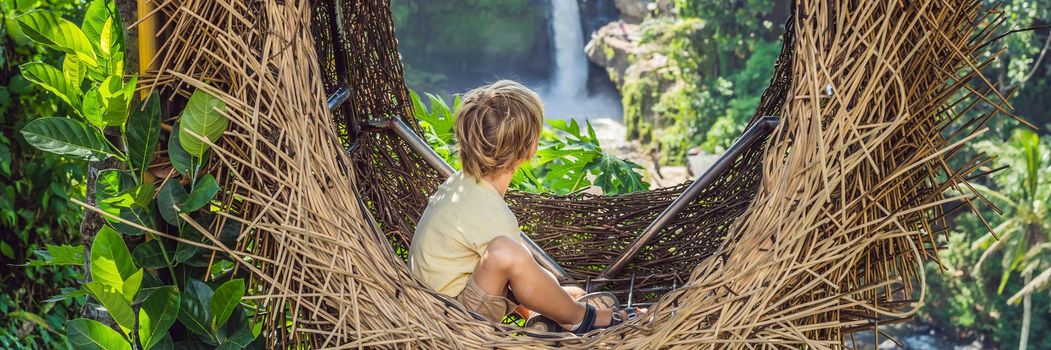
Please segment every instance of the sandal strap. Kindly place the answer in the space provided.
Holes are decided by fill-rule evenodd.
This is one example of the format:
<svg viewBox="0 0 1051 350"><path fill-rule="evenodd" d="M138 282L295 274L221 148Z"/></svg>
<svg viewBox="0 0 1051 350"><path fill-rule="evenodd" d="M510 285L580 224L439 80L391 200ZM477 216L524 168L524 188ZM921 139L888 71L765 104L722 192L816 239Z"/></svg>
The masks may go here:
<svg viewBox="0 0 1051 350"><path fill-rule="evenodd" d="M576 329L570 331L577 335L582 335L587 333L595 329L596 313L596 309L593 305L585 304L586 308L585 314L579 325Z"/></svg>

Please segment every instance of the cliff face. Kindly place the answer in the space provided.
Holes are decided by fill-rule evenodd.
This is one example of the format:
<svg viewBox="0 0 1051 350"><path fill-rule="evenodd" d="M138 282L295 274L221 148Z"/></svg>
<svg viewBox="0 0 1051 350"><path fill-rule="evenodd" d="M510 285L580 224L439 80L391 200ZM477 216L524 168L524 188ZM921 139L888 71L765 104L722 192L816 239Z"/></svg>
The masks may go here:
<svg viewBox="0 0 1051 350"><path fill-rule="evenodd" d="M621 94L627 138L640 140L645 145L661 148L660 142L653 142L667 137L666 129L674 126L674 120L662 118L661 103L667 93L678 94L689 88L681 78L682 68L669 64L669 59L665 52L667 46L657 40L643 40L644 27L650 27L649 32L660 32L652 26L662 26L673 8L671 0L664 0L656 2L637 0L617 0L616 4L622 13L621 18L602 27L594 33L585 50L590 60L603 67ZM664 147L660 151L667 162L676 163L683 159Z"/></svg>

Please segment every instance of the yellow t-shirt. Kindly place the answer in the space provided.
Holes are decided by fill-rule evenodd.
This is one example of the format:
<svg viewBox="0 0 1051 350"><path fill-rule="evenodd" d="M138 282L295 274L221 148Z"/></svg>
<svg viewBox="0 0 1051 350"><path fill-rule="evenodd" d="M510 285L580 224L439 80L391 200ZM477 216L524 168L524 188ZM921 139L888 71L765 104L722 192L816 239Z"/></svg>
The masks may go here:
<svg viewBox="0 0 1051 350"><path fill-rule="evenodd" d="M442 294L455 297L463 290L481 256L491 240L499 236L505 236L521 242L518 221L498 191L488 182L462 172L458 172L445 181L431 197L415 231L409 251L409 266L412 274L422 279L425 284Z"/></svg>

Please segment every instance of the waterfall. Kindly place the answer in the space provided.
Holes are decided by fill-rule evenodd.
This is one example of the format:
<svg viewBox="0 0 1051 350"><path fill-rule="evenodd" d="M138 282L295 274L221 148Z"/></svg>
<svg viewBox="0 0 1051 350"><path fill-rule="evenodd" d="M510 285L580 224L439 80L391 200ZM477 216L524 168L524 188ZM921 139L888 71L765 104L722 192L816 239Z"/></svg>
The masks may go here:
<svg viewBox="0 0 1051 350"><path fill-rule="evenodd" d="M584 96L588 72L588 63L587 58L583 50L584 46L578 0L551 0L552 20L552 25L554 40L556 71L554 77L553 92L564 97L579 97Z"/></svg>

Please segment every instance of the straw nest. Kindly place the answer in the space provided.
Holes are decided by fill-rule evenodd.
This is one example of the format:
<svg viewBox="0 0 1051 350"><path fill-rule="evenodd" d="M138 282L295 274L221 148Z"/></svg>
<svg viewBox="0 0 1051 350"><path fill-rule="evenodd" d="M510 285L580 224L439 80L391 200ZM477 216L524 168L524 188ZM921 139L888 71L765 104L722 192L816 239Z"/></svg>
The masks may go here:
<svg viewBox="0 0 1051 350"><path fill-rule="evenodd" d="M416 212L390 210L419 200L437 181L426 167L404 153L347 156L342 142L362 142L356 153L375 153L398 142L383 132L349 129L324 108L325 95L340 83L349 83L356 93L349 108L336 113L344 120L408 114L386 1L172 0L161 3L163 42L154 72L141 81L173 98L203 88L225 101L232 127L215 148L214 169L224 185L221 219L245 223L236 246L225 246L212 234L210 248L236 257L252 277L252 297L267 309L265 336L271 346L328 348L409 347L454 349L487 347L650 348L726 348L785 347L839 348L850 345L849 333L909 318L924 302L923 261L936 258L936 246L947 228L946 213L983 200L967 187L967 177L990 158L981 154L964 159L964 145L982 132L982 123L1005 106L995 89L978 71L993 58L976 58L974 54L994 30L975 28L993 18L977 0L899 1L798 0L777 73L756 114L779 114L783 123L741 168L755 168L754 187L720 196L744 200L724 228L680 240L719 240L677 264L683 284L654 303L648 316L631 324L578 337L561 334L527 334L513 327L480 321L455 302L432 292L411 277L390 245L414 223ZM573 203L571 199L517 194L511 198L520 216L535 210L557 215L550 203ZM382 172L413 178L418 187L378 196L383 188L367 174ZM652 199L657 212L675 190L629 200L631 206ZM705 219L695 209L678 227L682 231ZM334 59L330 52L342 45L353 58ZM617 198L576 198L614 203ZM613 240L631 240L627 229Z"/></svg>

